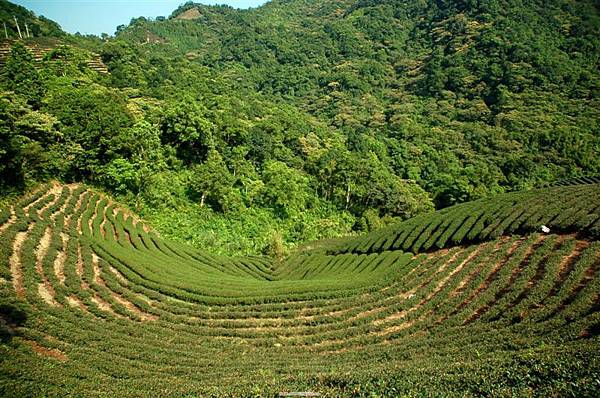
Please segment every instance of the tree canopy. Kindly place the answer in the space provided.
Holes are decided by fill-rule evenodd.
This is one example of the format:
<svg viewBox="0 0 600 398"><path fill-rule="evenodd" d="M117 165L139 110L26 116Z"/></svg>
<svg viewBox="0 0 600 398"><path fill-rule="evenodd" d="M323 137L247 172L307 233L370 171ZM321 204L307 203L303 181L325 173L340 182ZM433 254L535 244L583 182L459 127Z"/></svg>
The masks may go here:
<svg viewBox="0 0 600 398"><path fill-rule="evenodd" d="M296 0L273 1L250 11L186 2L167 19L136 18L105 40L65 35L72 46L59 48L37 63L26 47L16 43L2 70L0 80L1 184L5 191L51 177L96 184L130 201L142 214L178 238L209 246L214 228L250 229L258 246L248 243L239 252L260 252L276 246L273 236L287 244L373 228L446 206L579 175L600 173L600 68L600 18L594 1L445 1ZM92 72L84 61L90 49L99 53L111 72L107 76ZM182 220L171 217L179 210Z"/></svg>

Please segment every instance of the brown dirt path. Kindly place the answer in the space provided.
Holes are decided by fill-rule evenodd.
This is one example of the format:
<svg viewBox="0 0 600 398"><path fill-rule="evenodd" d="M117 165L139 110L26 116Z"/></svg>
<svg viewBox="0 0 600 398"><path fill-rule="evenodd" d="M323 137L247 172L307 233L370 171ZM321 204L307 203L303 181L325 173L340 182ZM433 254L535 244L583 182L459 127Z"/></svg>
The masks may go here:
<svg viewBox="0 0 600 398"><path fill-rule="evenodd" d="M48 304L52 306L59 306L55 299L55 292L52 286L46 277L43 268L43 261L47 254L51 243L52 235L52 231L51 227L47 227L38 245L35 250L36 260L35 269L40 276L43 282L38 284L38 293L43 300Z"/></svg>
<svg viewBox="0 0 600 398"><path fill-rule="evenodd" d="M15 290L17 297L24 300L25 294L22 269L21 254L23 245L26 240L29 233L34 227L36 223L31 223L27 231L17 233L13 242L13 248L12 253L9 259L9 262L13 286Z"/></svg>
<svg viewBox="0 0 600 398"><path fill-rule="evenodd" d="M34 341L30 340L24 340L23 342L31 347L34 352L41 356L53 358L62 362L67 362L68 358L63 352L57 349L50 349L42 346L38 343Z"/></svg>
<svg viewBox="0 0 600 398"><path fill-rule="evenodd" d="M62 285L64 285L66 278L64 272L64 268L67 257L67 248L70 237L66 233L61 233L62 245L62 249L58 252L53 265L54 272L57 278Z"/></svg>

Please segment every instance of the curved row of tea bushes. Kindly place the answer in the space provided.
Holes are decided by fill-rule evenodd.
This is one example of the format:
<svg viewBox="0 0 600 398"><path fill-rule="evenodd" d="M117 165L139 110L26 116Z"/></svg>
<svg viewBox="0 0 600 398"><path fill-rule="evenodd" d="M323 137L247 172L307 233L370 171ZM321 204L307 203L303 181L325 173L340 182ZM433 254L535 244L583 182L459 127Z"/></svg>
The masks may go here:
<svg viewBox="0 0 600 398"><path fill-rule="evenodd" d="M537 208L548 205L544 198L526 197L527 206L512 198L507 205L498 201L475 212L448 210L431 215L426 226L409 219L409 228L392 237L369 235L346 253L303 250L280 262L258 257L225 258L162 239L106 197L82 187L50 185L14 205L0 230L0 297L8 297L26 311L28 320L13 333L12 342L0 346L0 395L21 396L158 396L229 396L274 395L279 391L318 391L330 397L353 395L348 386L378 384L378 391L415 391L427 374L427 388L453 395L465 390L462 383L475 383L492 391L507 381L507 372L526 372L531 362L515 363L518 358L535 361L536 369L547 369L548 374L535 376L558 392L568 384L569 390L590 391L591 378L598 369L599 333L600 243L583 234L532 234L496 237L494 231L507 230L528 220L540 221ZM577 217L580 212L591 213L576 186L574 192L562 194L567 207L552 218L569 230L590 222ZM484 243L459 245L416 255L402 250L405 246L436 247L438 241L476 239L485 235ZM531 381L505 391L522 393L536 384ZM372 250L383 244L387 250Z"/></svg>
<svg viewBox="0 0 600 398"><path fill-rule="evenodd" d="M416 253L458 245L485 241L505 235L516 234L524 234L542 230L542 226L546 226L553 232L569 233L575 232L593 239L600 237L600 184L596 184L555 187L498 195L494 197L458 205L426 215L422 215L339 245L329 250L330 254L353 253L370 253L388 250L402 250Z"/></svg>

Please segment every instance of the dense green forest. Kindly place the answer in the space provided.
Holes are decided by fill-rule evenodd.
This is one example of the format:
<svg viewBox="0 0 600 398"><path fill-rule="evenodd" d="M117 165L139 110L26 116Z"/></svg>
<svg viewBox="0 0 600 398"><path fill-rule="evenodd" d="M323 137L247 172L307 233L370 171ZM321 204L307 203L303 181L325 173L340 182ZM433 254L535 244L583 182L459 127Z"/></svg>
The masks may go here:
<svg viewBox="0 0 600 398"><path fill-rule="evenodd" d="M367 231L426 212L499 193L534 187L559 179L600 173L600 20L597 1L437 0L400 1L394 0L276 0L256 9L245 10L185 3L169 17L133 19L128 26L119 26L114 37L97 38L63 34L52 22L29 14L38 36L62 37L67 46L58 46L38 63L22 43L15 42L0 72L0 187L4 196L16 193L39 181L53 179L88 183L120 197L163 234L216 253L277 253L299 242ZM99 53L111 73L104 75L91 71L84 61L90 50ZM0 17L16 12L12 3L0 0Z"/></svg>

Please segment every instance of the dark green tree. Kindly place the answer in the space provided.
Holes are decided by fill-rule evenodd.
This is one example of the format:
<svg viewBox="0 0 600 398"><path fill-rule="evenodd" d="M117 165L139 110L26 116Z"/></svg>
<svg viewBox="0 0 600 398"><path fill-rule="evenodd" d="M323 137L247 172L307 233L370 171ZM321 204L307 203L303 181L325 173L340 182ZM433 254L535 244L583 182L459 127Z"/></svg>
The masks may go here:
<svg viewBox="0 0 600 398"><path fill-rule="evenodd" d="M231 174L220 153L213 149L208 152L206 160L201 164L197 165L192 168L192 177L190 183L191 190L199 194L199 202L201 208L207 203L216 206L217 210L226 211L238 210L243 205L238 191L234 189L235 177Z"/></svg>
<svg viewBox="0 0 600 398"><path fill-rule="evenodd" d="M28 103L36 108L39 108L45 91L45 86L35 65L33 55L21 42L17 42L11 47L11 52L3 68L2 77L3 84L5 88L12 91L16 94L25 97Z"/></svg>
<svg viewBox="0 0 600 398"><path fill-rule="evenodd" d="M191 164L198 163L206 159L209 151L214 145L214 133L215 127L208 117L208 111L202 106L194 100L188 98L181 102L172 104L163 114L160 122L161 138L163 143L171 146L176 149L178 157L187 164Z"/></svg>

